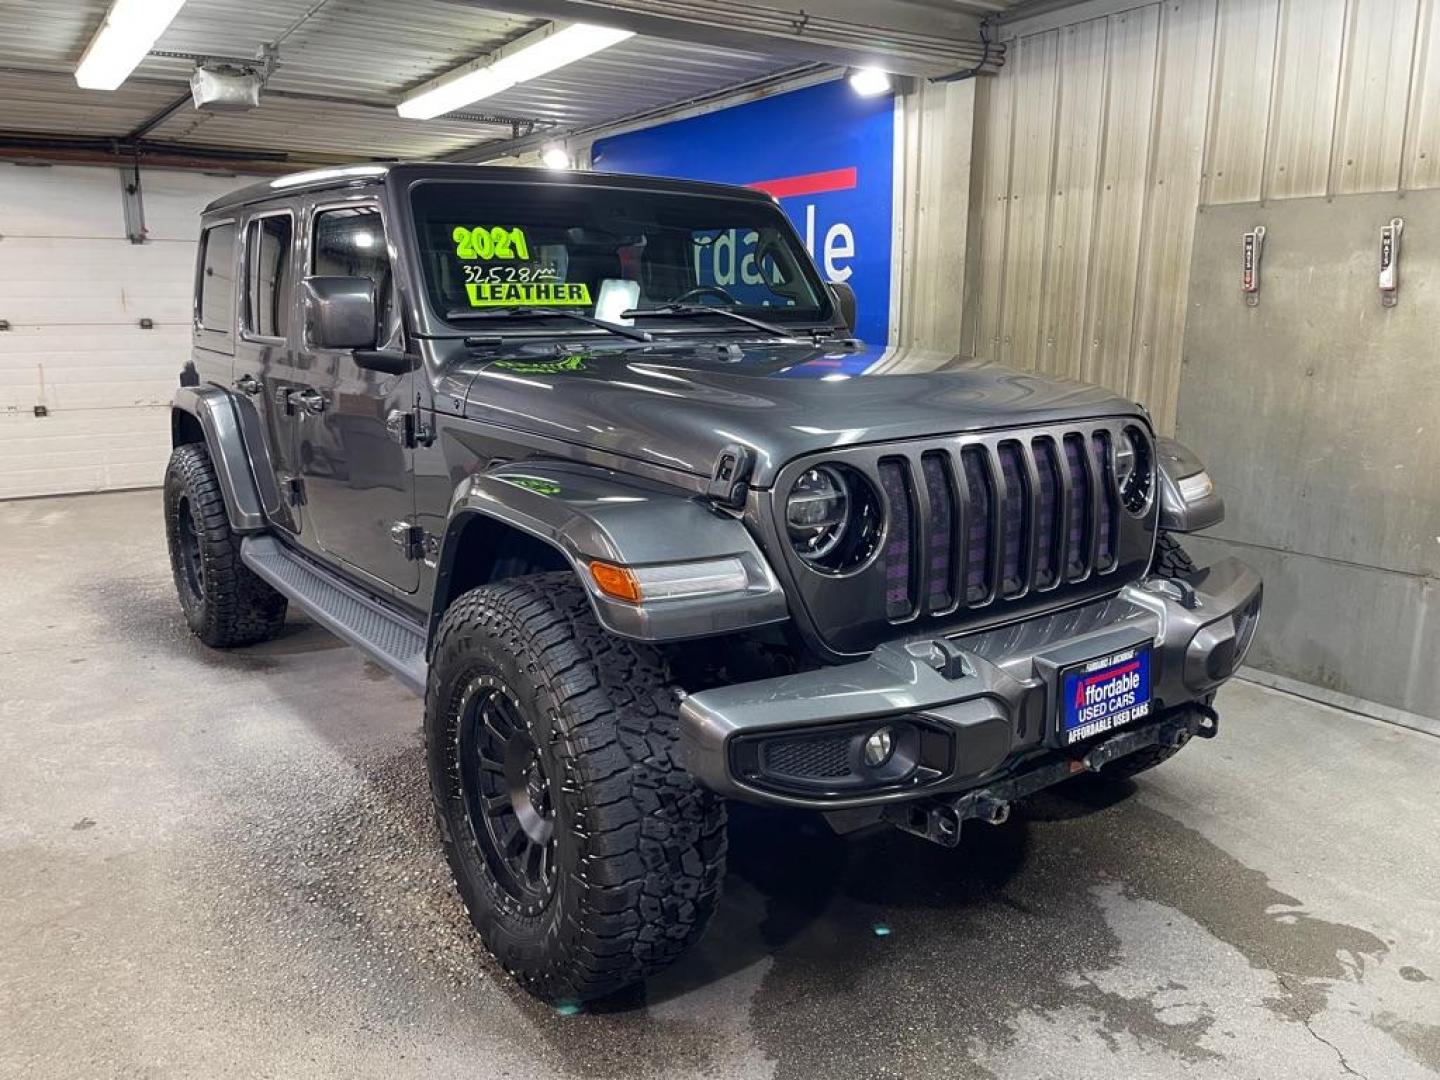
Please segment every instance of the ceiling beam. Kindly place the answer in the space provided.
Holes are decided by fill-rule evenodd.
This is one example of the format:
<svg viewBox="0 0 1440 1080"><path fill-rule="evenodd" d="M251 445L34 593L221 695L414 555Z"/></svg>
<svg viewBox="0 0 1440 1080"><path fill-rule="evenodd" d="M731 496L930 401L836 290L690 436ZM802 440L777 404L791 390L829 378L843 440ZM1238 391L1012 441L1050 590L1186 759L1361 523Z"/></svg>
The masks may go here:
<svg viewBox="0 0 1440 1080"><path fill-rule="evenodd" d="M18 131L0 131L0 159L53 163L117 164L173 167L179 168L282 172L299 167L358 163L367 159L343 155L268 150L256 147L215 146L168 141L99 136L57 136Z"/></svg>

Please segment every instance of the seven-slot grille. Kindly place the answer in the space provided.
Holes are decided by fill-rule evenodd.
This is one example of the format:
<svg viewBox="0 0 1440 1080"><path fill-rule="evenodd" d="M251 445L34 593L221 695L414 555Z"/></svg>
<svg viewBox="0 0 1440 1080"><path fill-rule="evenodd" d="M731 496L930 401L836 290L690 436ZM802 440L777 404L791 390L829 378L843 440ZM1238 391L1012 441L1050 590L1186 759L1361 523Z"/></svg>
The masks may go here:
<svg viewBox="0 0 1440 1080"><path fill-rule="evenodd" d="M898 622L917 615L978 608L1112 572L1116 568L1121 514L1113 454L1122 427L1072 431L1018 432L1012 437L880 457L877 472L890 531L882 551L887 619Z"/></svg>

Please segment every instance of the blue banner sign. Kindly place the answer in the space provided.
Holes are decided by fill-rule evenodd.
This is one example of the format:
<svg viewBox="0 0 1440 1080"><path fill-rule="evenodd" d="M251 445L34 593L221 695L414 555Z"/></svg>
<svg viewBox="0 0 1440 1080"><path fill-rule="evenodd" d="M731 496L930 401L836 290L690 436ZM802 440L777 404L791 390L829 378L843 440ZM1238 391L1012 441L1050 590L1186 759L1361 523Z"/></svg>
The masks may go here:
<svg viewBox="0 0 1440 1080"><path fill-rule="evenodd" d="M595 169L738 184L769 192L781 202L827 280L850 283L857 295L858 334L870 347L867 356L871 361L889 340L892 243L894 232L894 100L888 96L862 98L842 79L706 114L596 141L591 152ZM754 253L746 249L746 236L718 236L701 276L723 285L743 285L746 273L755 274Z"/></svg>

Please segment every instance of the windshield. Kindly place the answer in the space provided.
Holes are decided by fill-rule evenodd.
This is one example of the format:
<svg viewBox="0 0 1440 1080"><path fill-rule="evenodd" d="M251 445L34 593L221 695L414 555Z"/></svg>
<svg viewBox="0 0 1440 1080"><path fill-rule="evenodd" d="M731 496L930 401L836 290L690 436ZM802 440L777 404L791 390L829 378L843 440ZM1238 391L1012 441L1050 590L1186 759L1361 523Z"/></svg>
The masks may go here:
<svg viewBox="0 0 1440 1080"><path fill-rule="evenodd" d="M704 317L681 320L644 312L674 303L706 305L761 318L770 323L812 324L831 321L829 296L783 212L772 203L721 197L570 185L434 182L418 183L411 194L420 260L430 303L440 317L458 320L488 311L502 324L512 313L518 322L527 309L560 309L617 322L633 321L662 331L705 324ZM715 323L743 330L745 326L717 315Z"/></svg>

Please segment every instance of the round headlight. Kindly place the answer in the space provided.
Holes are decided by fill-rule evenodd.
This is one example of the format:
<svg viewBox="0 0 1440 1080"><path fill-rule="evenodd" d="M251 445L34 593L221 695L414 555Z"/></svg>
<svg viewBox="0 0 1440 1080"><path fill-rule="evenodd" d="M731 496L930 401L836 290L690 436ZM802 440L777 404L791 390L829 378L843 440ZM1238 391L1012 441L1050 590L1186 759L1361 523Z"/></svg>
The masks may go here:
<svg viewBox="0 0 1440 1080"><path fill-rule="evenodd" d="M1149 508L1154 479L1154 466L1150 443L1144 433L1136 427L1127 427L1122 434L1116 449L1116 481L1122 503L1129 512L1135 515L1141 515Z"/></svg>
<svg viewBox="0 0 1440 1080"><path fill-rule="evenodd" d="M795 481L786 500L784 514L786 531L793 549L806 563L817 569L838 573L851 569L868 560L877 548L881 530L880 504L870 485L863 477L844 466L820 465L805 470Z"/></svg>
<svg viewBox="0 0 1440 1080"><path fill-rule="evenodd" d="M843 538L848 522L849 498L845 480L836 470L825 465L805 470L797 480L786 502L786 523L794 549L806 559L819 559L833 551Z"/></svg>

